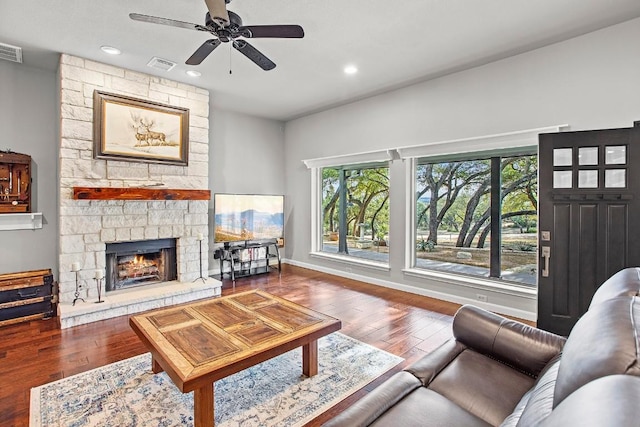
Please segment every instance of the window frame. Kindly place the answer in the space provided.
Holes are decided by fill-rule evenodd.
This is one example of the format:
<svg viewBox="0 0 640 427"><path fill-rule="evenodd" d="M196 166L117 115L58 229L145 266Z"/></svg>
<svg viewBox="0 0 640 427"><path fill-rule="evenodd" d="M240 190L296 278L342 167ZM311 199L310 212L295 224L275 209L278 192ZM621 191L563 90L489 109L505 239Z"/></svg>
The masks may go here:
<svg viewBox="0 0 640 427"><path fill-rule="evenodd" d="M502 283L514 284L529 287L535 287L536 285L507 280L502 278L502 264L501 260L502 250L502 188L501 184L502 178L501 163L503 159L508 158L530 156L538 156L537 146L528 148L508 149L499 152L493 151L489 154L483 152L467 153L463 156L457 155L450 158L439 156L435 159L427 157L414 158L410 166L411 174L407 177L413 186L411 197L411 207L413 217L412 234L408 241L407 249L412 243L412 256L407 258L409 262L405 267L407 269L421 271L433 271L444 272L441 270L431 269L417 266L417 250L413 242L417 242L417 206L416 193L417 169L419 165L459 162L488 161L491 181L489 196L491 202L490 209L490 244L488 276L460 273L454 273L469 277L478 277Z"/></svg>
<svg viewBox="0 0 640 427"><path fill-rule="evenodd" d="M501 184L500 163L505 158L523 156L538 156L538 150L537 146L508 147L502 150L479 151L460 154L417 157L406 159L407 164L406 173L408 210L405 255L405 273L416 276L426 275L430 276L451 275L471 279L485 285L491 284L495 285L500 284L510 287L537 289L537 284L528 284L507 280L501 278L502 264L500 259L502 240L501 230L502 222ZM417 183L417 166L431 163L440 163L472 161L476 160L489 160L491 171L491 191L489 195L491 199L491 236L489 276L481 276L456 272L449 272L421 267L417 267L417 251L415 243L417 239L417 207L418 203L416 199ZM500 208L496 209L494 200L500 201ZM492 238L497 234L499 239ZM501 188L496 192L494 188Z"/></svg>
<svg viewBox="0 0 640 427"><path fill-rule="evenodd" d="M344 264L362 267L382 271L390 271L389 259L385 262L374 261L343 254L335 254L322 251L323 237L322 192L322 168L345 168L352 169L378 167L386 167L391 169L391 162L398 154L393 150L382 150L373 152L313 159L303 161L311 173L311 216L310 220L311 230L311 246L309 254L310 257L336 261ZM350 266L346 270L350 273Z"/></svg>

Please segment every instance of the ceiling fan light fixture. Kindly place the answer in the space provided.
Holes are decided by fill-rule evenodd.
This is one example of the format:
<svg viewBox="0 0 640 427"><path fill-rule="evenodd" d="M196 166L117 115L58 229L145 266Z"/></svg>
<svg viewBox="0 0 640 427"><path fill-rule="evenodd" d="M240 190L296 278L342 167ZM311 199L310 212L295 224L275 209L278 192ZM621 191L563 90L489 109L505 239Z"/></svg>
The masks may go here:
<svg viewBox="0 0 640 427"><path fill-rule="evenodd" d="M353 75L357 73L358 72L358 68L354 65L346 65L344 69L344 73L348 75Z"/></svg>
<svg viewBox="0 0 640 427"><path fill-rule="evenodd" d="M121 53L122 52L118 49L114 47L106 45L102 45L104 46L101 46L101 50L106 53L112 55L120 55Z"/></svg>
<svg viewBox="0 0 640 427"><path fill-rule="evenodd" d="M190 70L186 71L186 74L190 76L190 77L194 77L194 78L202 76L200 75L202 74L198 71L194 70Z"/></svg>

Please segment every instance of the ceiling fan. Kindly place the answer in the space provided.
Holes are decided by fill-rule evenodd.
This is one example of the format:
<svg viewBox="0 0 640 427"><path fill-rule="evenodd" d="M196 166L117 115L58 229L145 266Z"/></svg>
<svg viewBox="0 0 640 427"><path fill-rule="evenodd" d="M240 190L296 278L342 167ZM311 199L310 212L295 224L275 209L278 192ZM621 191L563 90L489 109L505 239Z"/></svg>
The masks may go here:
<svg viewBox="0 0 640 427"><path fill-rule="evenodd" d="M243 26L241 17L235 13L227 10L226 5L232 0L205 0L208 10L205 16L205 25L196 24L164 18L134 13L128 14L133 20L207 32L216 37L206 41L187 59L186 64L191 65L198 65L215 49L222 43L231 42L233 47L264 70L270 70L275 68L276 64L250 44L244 38L304 38L304 32L302 27L298 25L257 25Z"/></svg>

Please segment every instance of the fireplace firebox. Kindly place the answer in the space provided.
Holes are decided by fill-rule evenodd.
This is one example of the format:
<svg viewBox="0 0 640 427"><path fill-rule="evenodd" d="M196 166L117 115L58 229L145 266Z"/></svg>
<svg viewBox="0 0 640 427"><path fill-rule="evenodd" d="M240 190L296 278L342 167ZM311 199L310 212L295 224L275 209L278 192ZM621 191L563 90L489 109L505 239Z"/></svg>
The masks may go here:
<svg viewBox="0 0 640 427"><path fill-rule="evenodd" d="M155 240L135 241L112 243L106 244L106 261L105 288L106 292L133 287L174 280L177 278L176 239L159 239Z"/></svg>

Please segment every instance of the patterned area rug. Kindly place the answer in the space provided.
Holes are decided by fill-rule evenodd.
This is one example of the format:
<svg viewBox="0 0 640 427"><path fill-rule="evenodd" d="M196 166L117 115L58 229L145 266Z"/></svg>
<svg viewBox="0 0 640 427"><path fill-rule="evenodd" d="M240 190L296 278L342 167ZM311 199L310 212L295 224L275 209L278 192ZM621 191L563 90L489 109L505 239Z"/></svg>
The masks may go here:
<svg viewBox="0 0 640 427"><path fill-rule="evenodd" d="M221 380L215 383L215 424L222 427L251 426L302 426L402 361L403 359L339 333L333 333L319 340L319 373L311 378L302 377L302 356L299 348ZM151 371L151 356L147 353L31 389L30 426L164 426L193 426L193 393L182 394L165 373L154 375Z"/></svg>

